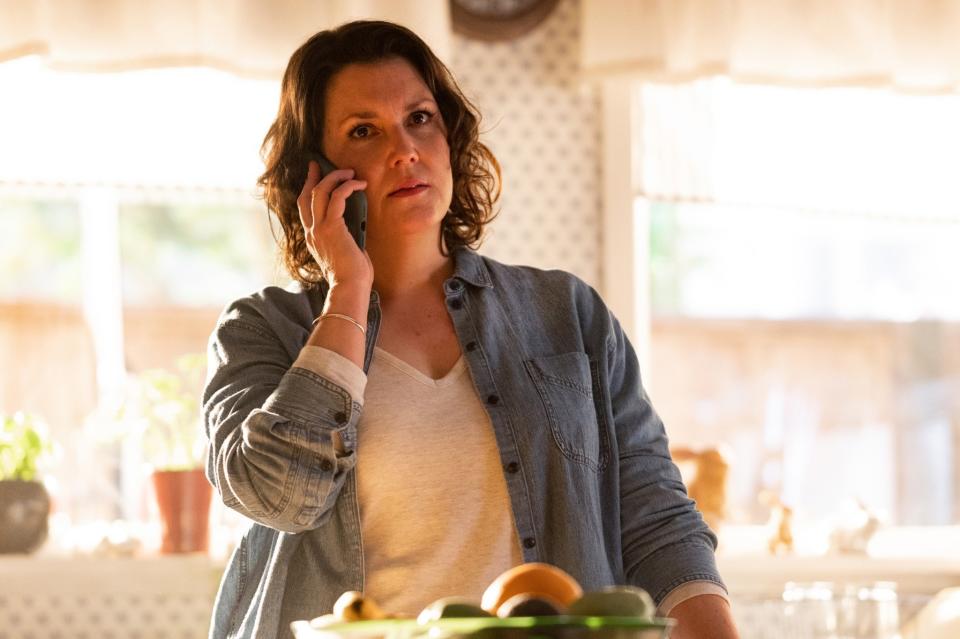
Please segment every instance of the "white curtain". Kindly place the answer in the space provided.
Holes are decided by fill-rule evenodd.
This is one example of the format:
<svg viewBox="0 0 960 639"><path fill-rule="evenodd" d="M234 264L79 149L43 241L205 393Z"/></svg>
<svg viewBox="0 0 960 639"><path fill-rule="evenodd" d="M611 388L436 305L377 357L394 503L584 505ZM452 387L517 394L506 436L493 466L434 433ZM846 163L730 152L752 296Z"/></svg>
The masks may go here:
<svg viewBox="0 0 960 639"><path fill-rule="evenodd" d="M737 80L817 86L830 85L889 86L908 91L940 92L960 90L960 0L585 0L582 4L582 67L587 74L597 75L622 73L675 81L722 73Z"/></svg>
<svg viewBox="0 0 960 639"><path fill-rule="evenodd" d="M107 71L178 66L210 66L252 77L279 78L291 53L311 34L352 19L383 19L401 23L418 33L442 59L448 60L450 45L450 24L447 0L5 0L0 7L0 61L32 54L43 54L49 67L64 70Z"/></svg>

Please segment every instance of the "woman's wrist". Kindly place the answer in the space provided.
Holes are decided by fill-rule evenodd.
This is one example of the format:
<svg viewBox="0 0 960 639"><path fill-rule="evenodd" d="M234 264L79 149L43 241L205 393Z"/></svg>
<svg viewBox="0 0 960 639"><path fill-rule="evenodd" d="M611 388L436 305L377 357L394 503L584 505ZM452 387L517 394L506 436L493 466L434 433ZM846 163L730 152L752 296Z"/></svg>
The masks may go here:
<svg viewBox="0 0 960 639"><path fill-rule="evenodd" d="M330 313L335 313L347 315L365 325L372 286L361 282L342 282L334 285L329 289L324 303L323 314Z"/></svg>
<svg viewBox="0 0 960 639"><path fill-rule="evenodd" d="M365 330L357 330L357 326L366 327L370 296L370 287L342 283L332 287L328 291L323 310L319 316L321 321L315 321L307 345L318 346L331 350L348 359L362 368L366 344ZM337 319L322 320L325 315L329 317L337 316L348 319Z"/></svg>

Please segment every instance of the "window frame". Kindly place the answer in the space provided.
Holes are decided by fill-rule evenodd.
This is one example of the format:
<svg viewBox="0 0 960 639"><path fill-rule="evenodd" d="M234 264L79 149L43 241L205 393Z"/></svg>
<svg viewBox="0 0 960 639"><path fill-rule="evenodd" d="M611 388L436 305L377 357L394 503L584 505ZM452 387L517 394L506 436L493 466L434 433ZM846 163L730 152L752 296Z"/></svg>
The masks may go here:
<svg viewBox="0 0 960 639"><path fill-rule="evenodd" d="M619 318L628 337L634 345L640 364L645 390L654 397L656 393L656 371L651 369L652 307L650 279L650 212L643 194L641 158L643 112L634 84L637 80L626 75L604 77L600 84L601 106L601 138L600 161L602 169L602 273L600 290L611 311ZM941 538L960 530L960 520L949 525L912 526L887 525L882 529L889 537L906 542L898 550L900 558L924 558L925 540L932 537ZM734 546L757 534L763 526L730 526L726 533ZM818 534L813 528L797 528L798 535ZM892 551L885 547L886 556L891 556Z"/></svg>

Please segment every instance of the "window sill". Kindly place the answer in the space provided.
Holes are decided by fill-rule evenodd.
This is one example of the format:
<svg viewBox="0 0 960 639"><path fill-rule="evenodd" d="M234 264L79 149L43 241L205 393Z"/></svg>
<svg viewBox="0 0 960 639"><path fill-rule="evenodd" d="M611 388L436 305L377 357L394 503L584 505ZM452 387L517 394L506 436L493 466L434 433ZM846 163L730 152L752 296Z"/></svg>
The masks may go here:
<svg viewBox="0 0 960 639"><path fill-rule="evenodd" d="M817 530L796 531L796 551L790 554L772 555L766 550L767 528L763 526L730 526L723 529L717 559L720 571L734 596L779 596L786 582L828 581L853 583L883 581L896 581L900 593L933 594L946 587L960 585L960 527L893 527L879 530L871 541L866 555L827 553L826 535Z"/></svg>

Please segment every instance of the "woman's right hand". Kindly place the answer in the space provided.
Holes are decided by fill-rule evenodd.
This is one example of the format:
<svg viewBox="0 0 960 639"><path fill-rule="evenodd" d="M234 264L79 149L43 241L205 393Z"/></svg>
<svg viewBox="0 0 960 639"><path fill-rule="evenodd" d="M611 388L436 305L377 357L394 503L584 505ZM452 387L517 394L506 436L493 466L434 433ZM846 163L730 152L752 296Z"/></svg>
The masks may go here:
<svg viewBox="0 0 960 639"><path fill-rule="evenodd" d="M319 164L311 159L308 166L307 178L297 202L300 217L308 250L331 287L348 284L371 287L373 280L373 265L367 253L361 250L347 228L344 218L347 197L355 191L365 189L366 181L353 179L354 169L339 169L329 173L321 179Z"/></svg>

